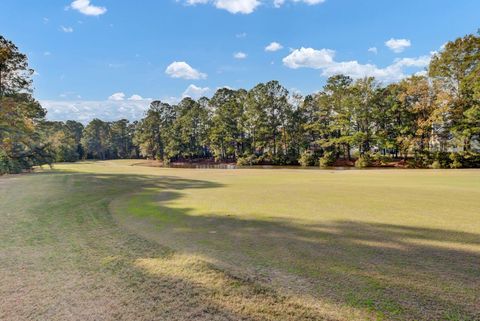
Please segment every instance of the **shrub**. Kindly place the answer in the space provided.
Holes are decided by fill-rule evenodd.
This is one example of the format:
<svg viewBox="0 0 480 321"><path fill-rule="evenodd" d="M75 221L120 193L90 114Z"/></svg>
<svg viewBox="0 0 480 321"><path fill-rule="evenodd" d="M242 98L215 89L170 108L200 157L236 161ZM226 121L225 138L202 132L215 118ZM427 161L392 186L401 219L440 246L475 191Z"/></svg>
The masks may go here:
<svg viewBox="0 0 480 321"><path fill-rule="evenodd" d="M441 162L437 160L433 162L431 166L432 169L441 169L442 167L441 163L439 163Z"/></svg>
<svg viewBox="0 0 480 321"><path fill-rule="evenodd" d="M6 174L10 174L19 173L22 171L22 165L17 161L9 157L7 154L4 150L0 149L0 175Z"/></svg>
<svg viewBox="0 0 480 321"><path fill-rule="evenodd" d="M367 153L362 155L356 160L355 165L355 167L360 168L364 168L368 167L372 165L372 160L371 156Z"/></svg>
<svg viewBox="0 0 480 321"><path fill-rule="evenodd" d="M304 150L306 151L302 152L298 160L298 162L301 166L305 167L310 166L315 166L318 159L315 154L315 153L309 150Z"/></svg>
<svg viewBox="0 0 480 321"><path fill-rule="evenodd" d="M270 160L267 162L273 165L286 165L288 162L288 160L286 156L282 154L276 154L278 155L274 155L270 156Z"/></svg>
<svg viewBox="0 0 480 321"><path fill-rule="evenodd" d="M432 169L435 162L438 162L439 167L437 168L449 168L452 161L451 160L449 156L449 153L445 152L435 152L433 155L434 162L432 164Z"/></svg>
<svg viewBox="0 0 480 321"><path fill-rule="evenodd" d="M321 158L319 160L319 166L323 168L333 166L336 160L336 156L334 152L328 151L329 152L325 152Z"/></svg>
<svg viewBox="0 0 480 321"><path fill-rule="evenodd" d="M373 155L372 158L373 161L378 163L381 165L385 165L392 161L392 157L388 155L384 155L380 153L377 153Z"/></svg>
<svg viewBox="0 0 480 321"><path fill-rule="evenodd" d="M460 153L460 154L462 158L462 163L464 167L469 168L476 168L480 167L480 153L464 152L465 153Z"/></svg>
<svg viewBox="0 0 480 321"><path fill-rule="evenodd" d="M258 164L259 160L256 155L246 155L248 156L239 157L237 160L236 164L239 166L251 166L257 164Z"/></svg>
<svg viewBox="0 0 480 321"><path fill-rule="evenodd" d="M408 163L409 167L418 168L427 168L431 165L434 160L433 155L428 151L416 151L414 155L414 158L410 160L409 161Z"/></svg>
<svg viewBox="0 0 480 321"><path fill-rule="evenodd" d="M167 157L165 157L162 162L162 165L167 167L171 165L171 159Z"/></svg>
<svg viewBox="0 0 480 321"><path fill-rule="evenodd" d="M458 153L451 153L449 157L452 162L450 166L452 168L475 168L480 167L480 154L478 153L464 152L460 152Z"/></svg>

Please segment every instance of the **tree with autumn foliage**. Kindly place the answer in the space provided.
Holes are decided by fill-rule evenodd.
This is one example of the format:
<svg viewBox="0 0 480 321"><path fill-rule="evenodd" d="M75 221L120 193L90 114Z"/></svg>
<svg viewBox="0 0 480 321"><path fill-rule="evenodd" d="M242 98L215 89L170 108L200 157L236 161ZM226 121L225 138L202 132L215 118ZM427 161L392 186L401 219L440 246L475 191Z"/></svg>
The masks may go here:
<svg viewBox="0 0 480 321"><path fill-rule="evenodd" d="M46 112L32 96L32 80L33 70L28 67L28 60L26 55L21 53L17 47L10 41L0 35L0 173L13 173L32 168L33 166L50 163L54 160L46 142L43 141L39 126L45 118Z"/></svg>

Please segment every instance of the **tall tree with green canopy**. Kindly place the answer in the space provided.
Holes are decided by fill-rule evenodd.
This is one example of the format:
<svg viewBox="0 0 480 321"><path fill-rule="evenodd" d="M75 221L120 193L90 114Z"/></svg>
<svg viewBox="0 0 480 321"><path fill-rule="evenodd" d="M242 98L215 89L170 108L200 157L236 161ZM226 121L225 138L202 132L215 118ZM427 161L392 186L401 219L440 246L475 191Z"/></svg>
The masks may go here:
<svg viewBox="0 0 480 321"><path fill-rule="evenodd" d="M324 88L324 92L318 101L320 104L319 126L323 133L322 137L319 142L323 148L335 154L335 156L342 155L347 159L351 158L350 152L351 148L354 143L354 135L352 119L353 115L352 88L353 79L344 75L336 75L329 78ZM324 126L328 123L328 127Z"/></svg>
<svg viewBox="0 0 480 321"><path fill-rule="evenodd" d="M377 94L377 101L375 105L373 114L375 121L375 131L374 135L375 143L383 155L389 154L395 157L398 157L399 149L399 144L398 137L400 137L402 132L409 130L410 126L410 118L399 99L400 86L396 83L394 83L378 89Z"/></svg>
<svg viewBox="0 0 480 321"><path fill-rule="evenodd" d="M0 98L6 95L10 95L20 93L31 92L33 70L29 68L27 56L19 51L18 47L11 41L6 39L0 35Z"/></svg>
<svg viewBox="0 0 480 321"><path fill-rule="evenodd" d="M77 139L74 132L70 129L66 123L57 121L45 121L40 125L40 130L43 136L43 140L48 143L49 148L53 153L56 162L73 162L79 160L80 157Z"/></svg>
<svg viewBox="0 0 480 321"><path fill-rule="evenodd" d="M103 160L105 159L114 158L114 154L112 151L111 129L108 123L97 119L93 119L85 128L83 134L82 140L82 144L84 147L86 155L90 158Z"/></svg>
<svg viewBox="0 0 480 321"><path fill-rule="evenodd" d="M38 126L44 119L46 112L32 96L31 77L34 71L28 67L27 56L19 52L18 48L10 41L0 35L0 173L19 172L25 169L29 169L34 166L53 162L53 158L46 143L42 139Z"/></svg>
<svg viewBox="0 0 480 321"><path fill-rule="evenodd" d="M320 139L320 135L318 126L319 122L319 116L318 105L317 99L318 95L308 95L303 98L303 101L299 104L298 113L300 120L301 131L302 139L299 146L302 150L311 151L311 149L314 149L314 144Z"/></svg>
<svg viewBox="0 0 480 321"><path fill-rule="evenodd" d="M208 110L193 99L186 97L178 105L176 110L177 116L173 125L173 132L175 133L171 138L168 145L167 144L169 157L180 157L189 159L193 159L199 157L205 157L209 156L208 143L209 121L208 116Z"/></svg>
<svg viewBox="0 0 480 321"><path fill-rule="evenodd" d="M353 117L352 122L354 135L353 136L353 141L361 154L368 153L371 151L373 141L374 125L375 125L373 112L377 103L377 93L378 85L372 77L362 79L358 79L353 85L351 90L352 96L352 111Z"/></svg>
<svg viewBox="0 0 480 321"><path fill-rule="evenodd" d="M112 142L112 147L113 151L117 158L130 158L134 157L133 142L133 134L131 131L130 122L126 119L122 119L110 123L111 136Z"/></svg>
<svg viewBox="0 0 480 321"><path fill-rule="evenodd" d="M173 124L176 118L176 111L174 106L160 101L153 101L144 118L137 124L133 140L134 144L139 145L140 154L145 157L154 159L165 160L172 155L167 155L167 146L174 135L173 130Z"/></svg>
<svg viewBox="0 0 480 321"><path fill-rule="evenodd" d="M448 95L447 109L445 111L445 122L458 141L460 146L466 151L470 151L472 139L478 137L477 130L470 130L477 127L478 122L480 122L478 109L480 104L480 98L478 94L480 78L480 36L471 34L447 43L443 49L432 58L429 68L429 75Z"/></svg>
<svg viewBox="0 0 480 321"><path fill-rule="evenodd" d="M276 81L271 81L265 84L259 84L252 89L248 94L247 103L247 109L246 113L248 118L247 125L250 130L250 134L252 138L252 145L254 149L260 148L262 151L267 150L267 154L271 161L277 162L278 150L282 142L282 132L287 120L287 109L289 108L288 95L288 91ZM282 144L285 145L285 140Z"/></svg>
<svg viewBox="0 0 480 321"><path fill-rule="evenodd" d="M210 141L212 150L216 158L224 160L230 159L234 160L241 156L246 150L245 117L244 104L247 93L245 90L239 90L237 91L226 88L220 88L214 95L210 101L210 105L213 107L215 111L212 117L210 132Z"/></svg>
<svg viewBox="0 0 480 321"><path fill-rule="evenodd" d="M289 98L285 110L284 116L282 119L282 138L284 154L284 158L283 162L287 164L295 164L297 161L302 151L308 147L308 142L305 141L305 136L303 123L305 119L304 99L302 95L298 93L293 93Z"/></svg>
<svg viewBox="0 0 480 321"><path fill-rule="evenodd" d="M80 159L83 158L84 152L83 148L81 144L81 139L83 134L84 126L82 123L76 121L70 120L65 121L65 125L70 133L74 138L75 142L77 146L77 152L79 156Z"/></svg>
<svg viewBox="0 0 480 321"><path fill-rule="evenodd" d="M264 86L262 83L257 85L248 92L245 103L245 126L247 138L249 139L251 148L251 154L256 155L263 154L265 147L266 149L268 132L267 115L266 111L263 107L265 103Z"/></svg>
<svg viewBox="0 0 480 321"><path fill-rule="evenodd" d="M407 131L402 133L401 137L403 141L402 144L405 157L409 151L416 153L419 152L429 151L435 123L436 121L435 115L436 101L434 93L427 78L423 76L412 76L401 81L399 85L400 91L398 97L403 106L403 109L410 114L410 122L407 126Z"/></svg>

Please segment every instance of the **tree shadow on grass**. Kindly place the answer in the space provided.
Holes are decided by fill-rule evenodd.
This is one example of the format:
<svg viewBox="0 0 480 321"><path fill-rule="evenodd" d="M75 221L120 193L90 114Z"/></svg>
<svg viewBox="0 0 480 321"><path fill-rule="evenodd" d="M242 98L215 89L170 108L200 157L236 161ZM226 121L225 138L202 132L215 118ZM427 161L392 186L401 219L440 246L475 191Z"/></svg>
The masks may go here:
<svg viewBox="0 0 480 321"><path fill-rule="evenodd" d="M345 313L352 312L350 319L361 319L364 314L386 319L408 320L480 320L480 235L449 230L351 221L334 221L307 225L274 218L268 220L244 219L220 213L198 216L192 208L172 208L168 202L183 197L182 190L222 188L218 183L167 176L84 174L64 174L64 188L80 196L69 203L72 207L71 215L82 218L82 226L91 222L88 210L82 210L82 205L98 202L107 204L122 195L145 194L153 204L140 216L125 220L126 228L155 243L148 242L128 234L117 236L114 246L100 245L112 241L110 236L96 234L97 225L85 237L91 236L90 247L103 246L114 258L104 265L121 277L123 286L137 288L135 303L149 315L175 320L319 320L323 319L344 320ZM111 217L101 213L96 217L110 223ZM310 304L310 299L317 300L318 305ZM125 211L126 207L119 206L116 210ZM132 313L142 313L133 308Z"/></svg>
<svg viewBox="0 0 480 321"><path fill-rule="evenodd" d="M293 221L272 218L268 220L247 219L216 213L198 216L192 208L170 208L169 202L182 197L182 191L168 185L150 195L154 204L142 216L153 229L147 229L143 223L132 227L136 233L189 255L202 255L232 274L244 280L252 280L261 284L273 284L283 292L299 298L308 297L331 303L371 312L378 317L389 319L456 320L480 320L480 234L450 230L352 221L334 221L317 224L297 224ZM176 217L172 221L165 217Z"/></svg>

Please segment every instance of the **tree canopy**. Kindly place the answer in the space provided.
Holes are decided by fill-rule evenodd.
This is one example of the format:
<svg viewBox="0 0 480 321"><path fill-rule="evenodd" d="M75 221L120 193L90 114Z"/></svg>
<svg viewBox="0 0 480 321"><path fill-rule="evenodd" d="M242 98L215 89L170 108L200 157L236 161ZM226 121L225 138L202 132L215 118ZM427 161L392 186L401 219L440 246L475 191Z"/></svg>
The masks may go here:
<svg viewBox="0 0 480 321"><path fill-rule="evenodd" d="M328 78L322 90L305 96L290 92L277 81L262 82L249 90L221 88L210 98L203 97L197 100L186 97L176 104L153 100L143 119L131 123L124 119L112 123L96 119L85 125L75 121L55 122L45 120L45 111L32 96L31 77L33 72L28 66L27 57L11 42L0 36L0 173L20 171L38 165L59 161L74 161L87 158L100 159L133 158L142 157L160 160L166 164L173 161L192 161L203 160L244 164L315 165L354 164L358 166L383 165L393 160L415 167L472 167L480 165L480 36L468 35L447 43L441 51L433 55L426 74L410 76L396 83L383 84L370 77L354 79L344 75L336 75Z"/></svg>

